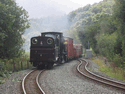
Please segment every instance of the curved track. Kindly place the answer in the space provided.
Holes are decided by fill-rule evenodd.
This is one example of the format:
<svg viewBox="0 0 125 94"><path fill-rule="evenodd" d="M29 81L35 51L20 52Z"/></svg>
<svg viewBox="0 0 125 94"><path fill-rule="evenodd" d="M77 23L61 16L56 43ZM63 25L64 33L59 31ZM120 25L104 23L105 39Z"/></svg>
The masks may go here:
<svg viewBox="0 0 125 94"><path fill-rule="evenodd" d="M39 80L40 74L45 70L33 70L27 74L23 79L22 84L23 93L26 94L45 94L45 93L42 89L39 84Z"/></svg>
<svg viewBox="0 0 125 94"><path fill-rule="evenodd" d="M111 80L107 78L105 78L101 76L95 74L91 72L87 69L87 67L89 63L84 59L78 61L82 62L77 66L77 71L81 74L88 78L96 81L107 85L115 87L119 89L125 90L125 83L121 83L117 81Z"/></svg>

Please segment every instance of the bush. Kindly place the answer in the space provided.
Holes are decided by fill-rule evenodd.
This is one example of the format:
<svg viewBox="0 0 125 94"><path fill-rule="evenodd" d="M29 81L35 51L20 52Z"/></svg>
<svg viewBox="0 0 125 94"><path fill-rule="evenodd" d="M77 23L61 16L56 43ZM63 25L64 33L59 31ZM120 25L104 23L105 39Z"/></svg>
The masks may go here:
<svg viewBox="0 0 125 94"><path fill-rule="evenodd" d="M22 70L27 69L32 67L32 65L29 61L29 55L28 54L24 55L18 58L12 59L7 60L9 59L0 59L0 77L9 77L7 76L13 72Z"/></svg>
<svg viewBox="0 0 125 94"><path fill-rule="evenodd" d="M124 66L123 65L123 58L118 54L117 53L114 57L113 62L114 60L115 65L119 66L120 67Z"/></svg>
<svg viewBox="0 0 125 94"><path fill-rule="evenodd" d="M110 35L106 34L107 35L104 34L100 35L99 39L97 39L97 44L99 51L100 54L106 57L107 57L108 60L113 60L115 52L114 51L115 49L114 48L116 41L117 35L118 34L114 33Z"/></svg>

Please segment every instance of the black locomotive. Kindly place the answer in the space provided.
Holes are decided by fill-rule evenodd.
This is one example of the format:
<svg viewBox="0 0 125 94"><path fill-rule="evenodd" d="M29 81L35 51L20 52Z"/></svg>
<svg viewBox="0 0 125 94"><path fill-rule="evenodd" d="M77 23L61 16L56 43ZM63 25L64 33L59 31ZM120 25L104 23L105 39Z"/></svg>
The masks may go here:
<svg viewBox="0 0 125 94"><path fill-rule="evenodd" d="M45 32L41 33L41 36L36 37L32 37L31 40L30 55L30 62L32 62L34 67L43 68L45 67L49 68L53 68L51 67L55 64L53 63L61 63L66 61L67 60L67 56L65 55L67 55L66 46L64 43L64 40L63 33L59 32Z"/></svg>

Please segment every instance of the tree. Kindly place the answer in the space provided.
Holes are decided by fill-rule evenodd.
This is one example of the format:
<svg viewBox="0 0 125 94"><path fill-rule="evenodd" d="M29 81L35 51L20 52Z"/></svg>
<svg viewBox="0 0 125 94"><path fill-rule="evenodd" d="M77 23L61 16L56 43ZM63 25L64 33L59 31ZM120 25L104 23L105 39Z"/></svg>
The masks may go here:
<svg viewBox="0 0 125 94"><path fill-rule="evenodd" d="M109 35L110 34L106 34L102 33L97 40L98 49L100 54L106 57L108 58L106 59L113 60L115 53L114 49L115 51L115 45L116 43L117 33L115 32L111 34Z"/></svg>
<svg viewBox="0 0 125 94"><path fill-rule="evenodd" d="M100 30L100 25L97 23L95 23L91 25L86 27L86 42L90 41L88 42L90 42L90 46L91 46L95 53L98 53L96 47L97 43L96 36L98 32L99 34Z"/></svg>
<svg viewBox="0 0 125 94"><path fill-rule="evenodd" d="M29 27L28 18L28 16L26 10L21 7L17 6L17 5L14 0L0 0L0 58L11 58L16 57L20 55L22 51L22 46L24 41L22 37L22 33L23 34L25 29Z"/></svg>
<svg viewBox="0 0 125 94"><path fill-rule="evenodd" d="M117 48L117 52L121 52L119 53L122 57L123 55L123 57L125 61L125 0L115 0L115 4L113 10L113 17L115 21L115 24L117 28L118 40L117 42L119 43L116 43L121 45L116 47Z"/></svg>

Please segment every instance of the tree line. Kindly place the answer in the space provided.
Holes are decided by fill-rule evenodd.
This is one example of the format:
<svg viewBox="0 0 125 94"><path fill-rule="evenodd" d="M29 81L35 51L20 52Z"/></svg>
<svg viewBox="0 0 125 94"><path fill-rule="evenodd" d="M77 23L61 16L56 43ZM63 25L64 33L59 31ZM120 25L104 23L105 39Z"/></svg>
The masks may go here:
<svg viewBox="0 0 125 94"><path fill-rule="evenodd" d="M88 40L90 44L90 46L93 50L93 51L96 55L100 55L104 56L109 60L113 62L118 66L119 66L123 67L125 63L125 1L123 0L103 0L102 2L96 3L92 5L86 5L85 7L77 9L78 10L73 11L68 15L69 19L69 23L71 24L71 27L69 31L69 34L78 41L83 44L84 48L88 49Z"/></svg>

